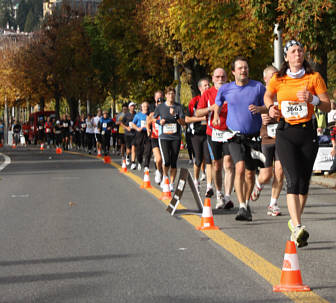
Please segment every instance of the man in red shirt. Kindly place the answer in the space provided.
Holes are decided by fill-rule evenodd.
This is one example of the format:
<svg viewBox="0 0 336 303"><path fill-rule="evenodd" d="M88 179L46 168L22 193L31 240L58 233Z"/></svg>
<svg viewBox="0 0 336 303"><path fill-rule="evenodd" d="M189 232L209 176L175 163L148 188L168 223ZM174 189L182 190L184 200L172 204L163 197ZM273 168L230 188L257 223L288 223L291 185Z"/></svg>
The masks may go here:
<svg viewBox="0 0 336 303"><path fill-rule="evenodd" d="M210 155L207 140L206 130L207 126L207 120L206 116L198 117L196 115L196 110L201 97L200 95L199 95L191 99L189 103L187 113L185 119L186 123L188 123L191 131L191 140L193 149L195 154L194 171L194 183L199 193L200 191L199 178L201 167L204 160L206 167L206 178L207 182L206 197L210 197L214 194L211 183L212 181L212 168ZM198 87L202 95L210 87L208 79L204 78L198 81Z"/></svg>
<svg viewBox="0 0 336 303"><path fill-rule="evenodd" d="M221 122L219 126L214 126L212 123L215 105L215 101L218 89L227 81L227 76L225 70L222 68L216 68L213 73L212 79L214 86L204 92L198 104L196 114L199 117L207 116L207 128L206 132L207 136L210 155L213 163L213 168L215 173L215 177L214 181L216 189L217 199L216 209L224 208L225 209L229 209L233 207L233 204L231 200L231 194L233 186L234 169L232 160L228 148L228 144L225 139L225 131L227 128L226 124L227 110L226 103L222 108L220 115ZM222 169L223 165L225 174L224 181L225 196L221 191L222 185Z"/></svg>

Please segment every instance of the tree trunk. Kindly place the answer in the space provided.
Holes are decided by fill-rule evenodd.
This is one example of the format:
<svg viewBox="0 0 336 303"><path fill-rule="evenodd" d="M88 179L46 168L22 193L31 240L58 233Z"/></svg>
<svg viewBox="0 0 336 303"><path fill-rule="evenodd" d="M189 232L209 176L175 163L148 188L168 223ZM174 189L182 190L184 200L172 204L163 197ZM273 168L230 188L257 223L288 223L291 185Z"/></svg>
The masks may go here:
<svg viewBox="0 0 336 303"><path fill-rule="evenodd" d="M321 63L314 63L313 66L314 70L320 73L327 85L328 82L327 71L327 69L328 58L327 53L328 53L326 49L321 48L318 55L321 61Z"/></svg>
<svg viewBox="0 0 336 303"><path fill-rule="evenodd" d="M55 93L54 95L55 101L55 112L56 120L59 120L60 118L60 100L61 98L59 93Z"/></svg>
<svg viewBox="0 0 336 303"><path fill-rule="evenodd" d="M68 100L68 104L70 109L70 116L73 121L75 120L75 119L78 115L78 100L74 97L69 98L71 99L66 99Z"/></svg>
<svg viewBox="0 0 336 303"><path fill-rule="evenodd" d="M42 95L40 98L39 106L40 104L40 111L44 112L45 104L45 99Z"/></svg>

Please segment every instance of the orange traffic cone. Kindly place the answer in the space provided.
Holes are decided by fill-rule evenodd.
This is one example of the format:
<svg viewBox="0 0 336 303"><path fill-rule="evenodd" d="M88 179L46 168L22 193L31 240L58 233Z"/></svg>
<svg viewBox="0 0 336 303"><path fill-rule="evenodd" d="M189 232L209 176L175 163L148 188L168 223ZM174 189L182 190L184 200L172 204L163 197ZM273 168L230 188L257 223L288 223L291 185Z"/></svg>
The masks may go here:
<svg viewBox="0 0 336 303"><path fill-rule="evenodd" d="M3 146L2 142L1 144L0 142L0 148L4 147Z"/></svg>
<svg viewBox="0 0 336 303"><path fill-rule="evenodd" d="M184 144L182 139L181 141L180 150L183 150L184 148Z"/></svg>
<svg viewBox="0 0 336 303"><path fill-rule="evenodd" d="M62 154L62 149L59 147L57 147L56 150L56 154Z"/></svg>
<svg viewBox="0 0 336 303"><path fill-rule="evenodd" d="M111 159L109 155L105 155L107 156L104 156L104 163L109 164L111 163Z"/></svg>
<svg viewBox="0 0 336 303"><path fill-rule="evenodd" d="M42 143L40 147L40 150L43 151L44 149L44 144Z"/></svg>
<svg viewBox="0 0 336 303"><path fill-rule="evenodd" d="M16 144L14 142L12 145L13 150L14 149L16 148Z"/></svg>
<svg viewBox="0 0 336 303"><path fill-rule="evenodd" d="M201 226L197 227L198 230L217 230L220 228L217 226L215 226L213 217L211 205L210 198L206 198L204 203L201 221Z"/></svg>
<svg viewBox="0 0 336 303"><path fill-rule="evenodd" d="M144 175L143 184L139 187L142 188L152 188L150 181L149 171L147 170L144 171Z"/></svg>
<svg viewBox="0 0 336 303"><path fill-rule="evenodd" d="M125 173L127 173L127 169L126 160L125 157L122 161L122 169L121 167L120 172Z"/></svg>
<svg viewBox="0 0 336 303"><path fill-rule="evenodd" d="M301 273L299 267L298 257L296 251L295 243L292 241L287 241L285 252L281 277L280 284L273 287L273 292L297 292L310 291L309 286L302 284L302 280Z"/></svg>
<svg viewBox="0 0 336 303"><path fill-rule="evenodd" d="M100 157L102 156L101 151L102 150L98 149L97 156Z"/></svg>
<svg viewBox="0 0 336 303"><path fill-rule="evenodd" d="M160 198L160 200L170 200L172 197L170 189L170 184L168 178L169 177L163 177L165 178L164 181L163 189L162 194Z"/></svg>

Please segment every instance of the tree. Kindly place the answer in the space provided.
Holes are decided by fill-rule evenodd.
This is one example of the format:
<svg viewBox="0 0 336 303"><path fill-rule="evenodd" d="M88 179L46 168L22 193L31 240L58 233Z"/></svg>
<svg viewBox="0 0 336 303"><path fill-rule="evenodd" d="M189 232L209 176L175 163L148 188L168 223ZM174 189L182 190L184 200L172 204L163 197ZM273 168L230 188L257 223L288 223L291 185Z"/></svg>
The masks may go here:
<svg viewBox="0 0 336 303"><path fill-rule="evenodd" d="M246 12L250 13L254 20L270 30L271 30L276 22L282 27L284 38L287 40L294 38L298 39L303 43L311 58L316 64L316 68L327 82L327 73L328 51L336 48L336 9L334 0L275 0L277 1L269 0L264 1L258 0L240 0Z"/></svg>

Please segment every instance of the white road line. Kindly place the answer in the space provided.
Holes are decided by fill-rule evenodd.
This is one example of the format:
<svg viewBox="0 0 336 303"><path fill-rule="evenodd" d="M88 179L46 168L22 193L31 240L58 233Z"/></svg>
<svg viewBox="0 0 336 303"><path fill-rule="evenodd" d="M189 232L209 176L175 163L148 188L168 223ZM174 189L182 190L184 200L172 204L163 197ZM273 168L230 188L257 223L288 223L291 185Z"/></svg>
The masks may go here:
<svg viewBox="0 0 336 303"><path fill-rule="evenodd" d="M5 167L11 163L11 161L10 157L2 153L0 153L0 157L1 155L5 160L0 166L0 171L2 171Z"/></svg>

